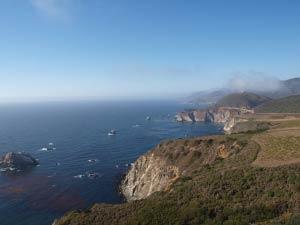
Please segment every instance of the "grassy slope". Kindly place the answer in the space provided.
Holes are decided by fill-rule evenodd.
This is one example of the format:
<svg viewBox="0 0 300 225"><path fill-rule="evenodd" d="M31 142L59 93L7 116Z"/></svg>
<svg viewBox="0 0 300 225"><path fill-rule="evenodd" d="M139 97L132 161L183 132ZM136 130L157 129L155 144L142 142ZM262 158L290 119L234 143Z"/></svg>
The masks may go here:
<svg viewBox="0 0 300 225"><path fill-rule="evenodd" d="M57 222L58 225L101 224L113 224L177 224L242 225L258 223L265 224L286 224L281 221L293 221L295 216L282 219L284 215L299 212L300 196L300 169L299 164L291 164L275 167L260 167L265 164L252 165L258 159L263 162L271 159L265 157L261 158L259 153L271 150L263 148L257 143L257 139L268 141L269 135L279 135L275 132L280 132L281 137L296 137L293 129L299 129L300 119L289 120L279 119L270 117L268 131L254 131L231 135L173 140L162 143L155 151L175 163L185 162L182 166L187 166L187 174L174 183L169 191L156 193L147 199L119 205L95 205L89 210L79 212L71 212ZM300 148L299 142L296 138L289 148L275 149L275 157L283 158L289 152ZM218 146L225 145L226 157L218 157ZM255 118L251 123L261 123L260 118ZM288 144L284 138L285 145ZM274 144L272 140L269 144ZM299 154L295 155L300 158Z"/></svg>
<svg viewBox="0 0 300 225"><path fill-rule="evenodd" d="M291 96L283 98L270 101L263 104L257 107L255 111L259 113L300 113L300 95L294 95L296 96Z"/></svg>
<svg viewBox="0 0 300 225"><path fill-rule="evenodd" d="M270 98L261 96L258 95L253 93L244 92L242 93L238 93L230 94L226 96L219 100L216 104L217 107L243 107L252 108L257 106L261 104L270 100Z"/></svg>

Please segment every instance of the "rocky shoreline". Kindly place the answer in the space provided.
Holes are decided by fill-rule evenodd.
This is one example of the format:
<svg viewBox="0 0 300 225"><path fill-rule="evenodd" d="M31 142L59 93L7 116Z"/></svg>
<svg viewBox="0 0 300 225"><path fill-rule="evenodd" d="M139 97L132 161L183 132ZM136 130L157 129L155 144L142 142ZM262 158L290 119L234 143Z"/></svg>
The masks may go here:
<svg viewBox="0 0 300 225"><path fill-rule="evenodd" d="M174 180L181 176L182 172L177 163L173 163L165 157L161 157L159 148L164 145L165 141L156 147L156 148L141 156L137 159L121 182L120 187L121 192L127 201L132 201L146 198L155 192L167 189ZM239 116L246 114L252 114L253 110L242 108L220 107L221 108L206 109L186 110L175 116L175 120L179 122L207 122L224 124L223 130L227 133L231 133L233 127L239 122L244 121Z"/></svg>
<svg viewBox="0 0 300 225"><path fill-rule="evenodd" d="M160 150L168 141L167 141L160 144L154 149L139 157L129 170L125 177L121 182L120 187L121 192L127 201L131 201L145 199L155 192L165 190L178 178L182 175L183 170L181 170L177 163L175 164L167 157L163 157L159 154ZM221 108L206 109L186 110L175 116L175 120L179 122L207 122L224 124L223 130L227 133L231 133L234 126L239 122L244 121L240 116L246 114L251 114L255 111L244 108L220 107ZM217 146L218 152L214 154L225 155L227 154L223 151L224 146Z"/></svg>
<svg viewBox="0 0 300 225"><path fill-rule="evenodd" d="M227 133L231 133L232 128L234 127L237 122L245 121L239 117L245 114L253 114L254 112L253 110L245 108L222 107L217 107L219 108L204 109L186 110L182 112L175 116L175 120L179 122L204 122L219 123L224 124L223 130Z"/></svg>

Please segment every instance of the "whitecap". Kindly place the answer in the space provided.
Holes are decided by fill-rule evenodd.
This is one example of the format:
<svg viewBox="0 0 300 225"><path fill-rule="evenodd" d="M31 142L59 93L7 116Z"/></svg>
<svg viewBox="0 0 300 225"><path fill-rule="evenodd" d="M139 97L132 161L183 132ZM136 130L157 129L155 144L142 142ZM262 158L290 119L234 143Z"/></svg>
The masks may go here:
<svg viewBox="0 0 300 225"><path fill-rule="evenodd" d="M45 147L38 150L39 151L48 151L48 148Z"/></svg>
<svg viewBox="0 0 300 225"><path fill-rule="evenodd" d="M87 160L89 163L95 163L99 161L98 159L91 159Z"/></svg>
<svg viewBox="0 0 300 225"><path fill-rule="evenodd" d="M79 179L84 178L86 176L82 174L78 174L80 175L75 175L74 178Z"/></svg>

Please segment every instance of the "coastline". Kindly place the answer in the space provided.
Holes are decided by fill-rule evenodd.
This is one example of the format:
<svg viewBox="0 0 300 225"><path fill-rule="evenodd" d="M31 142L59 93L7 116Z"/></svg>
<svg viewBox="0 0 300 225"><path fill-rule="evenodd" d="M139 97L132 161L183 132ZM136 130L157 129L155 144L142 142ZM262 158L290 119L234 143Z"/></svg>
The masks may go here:
<svg viewBox="0 0 300 225"><path fill-rule="evenodd" d="M249 206L254 213L271 210L279 216L286 211L278 211L271 205L272 199L261 198L249 189L240 188L240 179L247 175L255 176L260 182L254 187L264 191L274 188L273 184L265 184L265 176L271 176L277 181L278 191L283 188L286 180L279 174L298 170L298 163L289 165L291 161L287 159L270 168L265 166L264 155L261 154L261 145L257 140L268 138L270 134L275 135L289 135L296 130L299 131L298 122L294 124L295 128L290 130L291 121L300 121L300 116L280 115L275 118L270 116L271 122L266 122L260 119L262 115L250 115L254 120L243 122L237 124L238 129L245 129L240 132L229 134L173 139L161 142L154 148L137 159L134 165L127 174L125 186L129 191L127 197L128 202L118 205L95 204L90 211L83 211L71 212L58 220L54 225L71 224L83 224L87 221L93 221L95 217L100 225L110 220L112 224L152 224L156 220L165 223L169 221L176 221L176 217L187 216L182 213L189 209L189 202L200 201L199 210L207 204L216 204L216 207L225 207L224 203L233 205L235 201L245 202L244 196L253 200L250 206L242 204L241 209ZM245 193L232 202L219 201L237 193ZM179 208L174 204L180 195L184 200ZM272 218L266 212L260 221L267 221ZM242 214L232 211L230 215L239 218ZM287 193L293 194L292 189L288 188ZM164 213L164 218L159 217L159 212ZM174 167L178 169L178 173L174 173ZM215 187L218 191L218 195L212 194L216 191ZM289 207L296 207L291 202ZM269 127L261 129L265 124ZM226 188L226 190L218 189L218 187ZM284 194L281 199L287 198Z"/></svg>

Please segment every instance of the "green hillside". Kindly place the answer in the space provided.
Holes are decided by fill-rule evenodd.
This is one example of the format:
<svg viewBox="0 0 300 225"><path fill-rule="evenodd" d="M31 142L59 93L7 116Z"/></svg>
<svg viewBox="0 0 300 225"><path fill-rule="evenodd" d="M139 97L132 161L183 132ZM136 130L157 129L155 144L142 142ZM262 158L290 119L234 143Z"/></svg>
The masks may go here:
<svg viewBox="0 0 300 225"><path fill-rule="evenodd" d="M230 94L226 96L219 100L216 104L217 107L240 107L253 108L259 105L268 101L270 101L270 98L262 96L260 96L256 94L248 92L244 92L242 93L238 93Z"/></svg>
<svg viewBox="0 0 300 225"><path fill-rule="evenodd" d="M259 106L255 109L256 112L261 113L300 113L300 95L293 95L295 96L284 97L286 98L277 99L267 102Z"/></svg>

